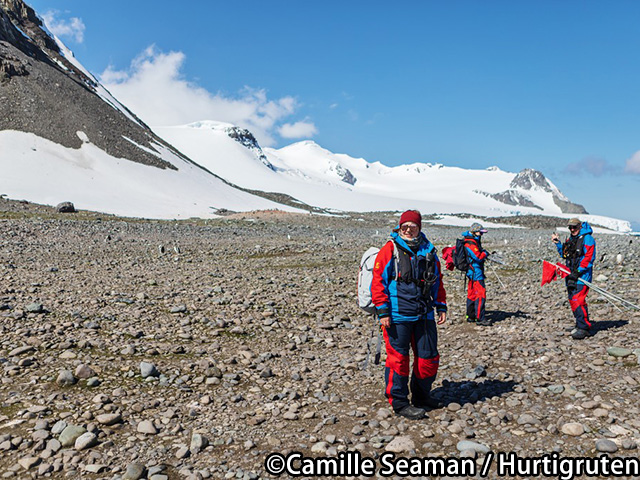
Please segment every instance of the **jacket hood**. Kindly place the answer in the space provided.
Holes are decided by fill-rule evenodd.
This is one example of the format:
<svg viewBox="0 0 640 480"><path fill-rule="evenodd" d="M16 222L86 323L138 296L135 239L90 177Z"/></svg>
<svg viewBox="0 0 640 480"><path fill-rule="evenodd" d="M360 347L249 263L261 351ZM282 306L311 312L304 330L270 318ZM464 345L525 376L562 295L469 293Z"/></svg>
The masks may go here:
<svg viewBox="0 0 640 480"><path fill-rule="evenodd" d="M581 229L579 235L585 235L589 234L589 235L593 233L593 229L592 228L587 222L583 222L581 226Z"/></svg>

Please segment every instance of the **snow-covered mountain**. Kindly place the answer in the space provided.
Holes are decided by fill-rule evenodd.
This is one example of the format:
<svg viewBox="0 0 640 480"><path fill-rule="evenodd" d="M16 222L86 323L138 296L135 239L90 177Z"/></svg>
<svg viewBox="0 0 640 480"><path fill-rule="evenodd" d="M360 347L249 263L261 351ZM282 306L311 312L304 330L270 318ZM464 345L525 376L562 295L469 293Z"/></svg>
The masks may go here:
<svg viewBox="0 0 640 480"><path fill-rule="evenodd" d="M56 38L45 30L42 20L21 0L0 0L0 149L0 193L12 198L54 205L62 201L73 201L77 207L128 216L160 218L212 217L218 210L294 209L235 188L192 161L157 135L116 99L74 58L72 53Z"/></svg>
<svg viewBox="0 0 640 480"><path fill-rule="evenodd" d="M588 215L582 206L571 203L541 172L527 169L517 174L492 167L482 171L419 163L392 167L329 151L309 140L278 149L262 149L250 131L228 124L206 120L185 126L148 128L133 112L112 96L74 57L59 40L47 32L41 19L21 0L0 0L0 195L48 204L71 200L77 207L122 215L155 218L208 217L222 209L238 211L275 208L292 211L309 206L336 211L393 211L416 208L427 214L467 213L483 216L538 214L570 217L577 213L594 223L621 231L630 231L629 222Z"/></svg>
<svg viewBox="0 0 640 480"><path fill-rule="evenodd" d="M338 211L378 211L401 210L412 207L427 213L447 214L464 213L486 216L541 214L568 218L577 214L589 221L615 230L626 231L630 229L628 222L594 215L588 215L582 206L572 203L555 185L536 170L526 169L516 174L493 167L483 170L473 170L434 164L417 163L392 167L343 154L335 154L310 141L299 142L280 149L261 148L254 142L238 136L238 129L228 124L209 121L182 126L154 128L154 131L177 147L195 161L234 184L250 189L284 193L306 204Z"/></svg>

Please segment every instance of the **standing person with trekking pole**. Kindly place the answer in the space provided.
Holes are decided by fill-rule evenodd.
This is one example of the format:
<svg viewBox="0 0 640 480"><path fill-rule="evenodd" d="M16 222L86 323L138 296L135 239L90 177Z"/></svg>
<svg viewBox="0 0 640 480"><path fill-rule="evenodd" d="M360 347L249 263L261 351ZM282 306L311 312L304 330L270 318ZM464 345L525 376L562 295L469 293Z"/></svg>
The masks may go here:
<svg viewBox="0 0 640 480"><path fill-rule="evenodd" d="M555 243L560 256L566 261L566 266L571 273L565 279L569 301L577 325L571 335L573 339L580 340L590 335L592 324L589 317L586 299L589 289L587 285L579 281L581 278L591 283L593 266L596 252L596 244L592 235L593 231L588 222L582 222L577 218L571 218L568 223L570 235L562 244L557 233L553 233L551 239Z"/></svg>
<svg viewBox="0 0 640 480"><path fill-rule="evenodd" d="M398 226L391 232L391 238L380 250L375 261L371 286L371 294L383 331L387 355L385 366L385 394L396 414L415 420L423 418L426 414L425 408L439 408L443 405L429 394L439 366L439 355L437 349L437 332L434 308L437 312L439 326L446 321L446 294L442 280L441 266L434 247L421 230L421 214L413 209L402 213ZM409 354L411 348L414 356L411 381L409 386L410 361ZM413 405L409 402L409 387L410 385Z"/></svg>
<svg viewBox="0 0 640 480"><path fill-rule="evenodd" d="M487 251L482 248L481 241L482 235L488 231L479 223L473 223L468 231L462 234L469 265L466 275L468 280L467 289L467 309L466 320L481 326L490 326L491 324L485 317L486 295L484 263L489 255Z"/></svg>

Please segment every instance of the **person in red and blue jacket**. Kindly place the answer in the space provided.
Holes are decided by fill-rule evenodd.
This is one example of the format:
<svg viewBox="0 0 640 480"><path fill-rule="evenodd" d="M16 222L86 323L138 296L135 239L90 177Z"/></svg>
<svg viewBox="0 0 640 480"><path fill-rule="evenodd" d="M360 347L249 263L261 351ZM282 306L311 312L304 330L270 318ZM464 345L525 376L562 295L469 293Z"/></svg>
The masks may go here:
<svg viewBox="0 0 640 480"><path fill-rule="evenodd" d="M469 268L465 274L468 279L467 290L467 313L466 318L468 322L477 322L478 325L485 326L491 325L485 318L486 292L484 268L484 263L490 253L482 248L481 241L482 235L487 232L480 223L473 223L468 231L463 233L464 242Z"/></svg>
<svg viewBox="0 0 640 480"><path fill-rule="evenodd" d="M582 279L591 283L596 252L596 243L592 235L593 231L590 225L586 222L582 222L577 218L571 218L568 223L570 235L563 244L555 232L552 236L552 240L555 244L560 255L566 262L566 267L571 272L565 279L569 301L572 310L576 321L576 327L572 334L573 338L579 340L583 339L591 334L592 323L589 317L586 299L589 289L587 285L578 280Z"/></svg>
<svg viewBox="0 0 640 480"><path fill-rule="evenodd" d="M440 262L434 247L421 230L421 216L418 211L408 210L401 215L399 224L390 235L391 239L379 251L374 265L371 289L372 299L382 326L387 355L385 366L385 393L395 413L410 419L420 419L426 415L425 408L438 408L442 406L430 393L439 365L439 354L437 348L437 332L434 308L438 315L437 325L446 322L446 294L443 284ZM413 350L414 357L412 375L409 383L410 365L409 350ZM411 390L413 406L409 401L409 386Z"/></svg>

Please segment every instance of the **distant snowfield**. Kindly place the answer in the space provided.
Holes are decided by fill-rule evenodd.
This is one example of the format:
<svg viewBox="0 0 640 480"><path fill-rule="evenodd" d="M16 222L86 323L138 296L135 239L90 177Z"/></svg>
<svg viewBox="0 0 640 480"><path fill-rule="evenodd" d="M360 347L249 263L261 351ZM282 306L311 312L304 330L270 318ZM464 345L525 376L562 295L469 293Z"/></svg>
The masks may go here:
<svg viewBox="0 0 640 480"><path fill-rule="evenodd" d="M80 149L70 149L30 133L14 131L0 131L0 194L4 194L13 199L23 199L42 204L55 205L63 201L72 201L78 209L93 210L122 216L161 219L183 219L192 217L209 218L218 216L214 213L221 208L239 211L277 209L295 212L301 211L237 190L200 168L184 161L162 146L156 145L158 157L176 166L178 170L160 169L113 157L89 142L81 131L78 135L84 142Z"/></svg>
<svg viewBox="0 0 640 480"><path fill-rule="evenodd" d="M459 225L461 221L448 215L459 213L467 213L483 216L505 216L529 214L542 214L568 218L575 215L562 213L550 193L537 187L526 191L526 195L544 211L531 207L509 206L478 192L497 193L508 190L516 174L494 167L484 170L471 170L434 164L414 164L391 167L342 154L335 154L310 141L301 142L279 149L263 149L272 169L259 159L255 150L247 148L227 135L228 124L212 121L203 121L191 125L170 127L153 127L154 132L169 142L197 163L232 183L249 189L285 193L307 204L335 211L402 211L412 207L426 214L444 214L440 224ZM612 218L592 215L581 215L582 219L616 231L630 232L629 222ZM344 182L352 177L356 179L354 185Z"/></svg>

